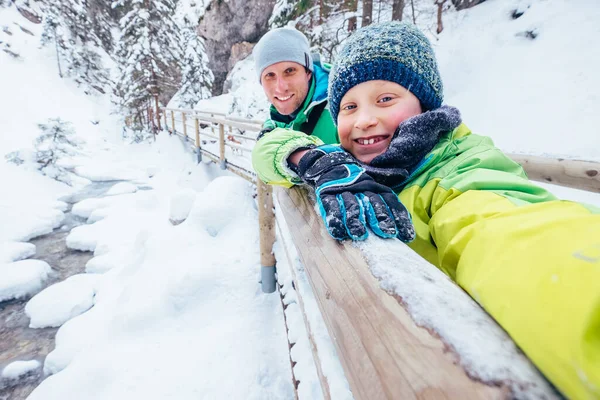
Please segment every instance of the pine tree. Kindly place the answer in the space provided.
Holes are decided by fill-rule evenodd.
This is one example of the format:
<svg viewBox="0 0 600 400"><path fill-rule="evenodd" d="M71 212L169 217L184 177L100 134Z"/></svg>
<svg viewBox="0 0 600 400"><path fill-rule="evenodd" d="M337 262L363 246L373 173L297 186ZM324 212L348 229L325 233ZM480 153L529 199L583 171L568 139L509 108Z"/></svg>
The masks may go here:
<svg viewBox="0 0 600 400"><path fill-rule="evenodd" d="M121 35L116 51L116 60L119 67L119 76L115 91L116 96L120 99L120 104L133 118L134 127L139 130L145 125L151 125L146 116L148 108L153 107L158 108L159 101L165 105L179 87L181 76L180 62L182 53L179 29L173 19L175 7L174 2L170 0L123 0L119 3L131 9L120 21Z"/></svg>
<svg viewBox="0 0 600 400"><path fill-rule="evenodd" d="M202 40L197 34L193 28L187 28L184 34L185 42L185 48L183 60L182 81L182 86L179 92L179 107L191 108L200 100L211 96L212 83L214 78L212 72L208 67L208 60Z"/></svg>
<svg viewBox="0 0 600 400"><path fill-rule="evenodd" d="M73 77L79 84L83 84L87 90L92 88L102 93L108 82L108 74L102 64L98 49L101 45L101 41L94 33L89 13L87 0L65 0L58 2L51 0L43 0L45 10L44 27L42 35L42 44L55 43L59 74Z"/></svg>
<svg viewBox="0 0 600 400"><path fill-rule="evenodd" d="M116 15L111 6L112 1L108 0L88 0L88 5L89 17L91 20L91 25L96 38L97 38L100 46L109 54L111 54L114 48L114 41L112 36L111 29L116 26L115 21L118 21Z"/></svg>
<svg viewBox="0 0 600 400"><path fill-rule="evenodd" d="M69 169L69 166L64 164L63 160L76 155L80 154L80 149L82 142L76 138L74 128L70 122L61 120L60 118L52 118L43 124L37 124L42 132L34 141L34 159L37 164L39 170L47 176L70 185L72 185L77 179Z"/></svg>

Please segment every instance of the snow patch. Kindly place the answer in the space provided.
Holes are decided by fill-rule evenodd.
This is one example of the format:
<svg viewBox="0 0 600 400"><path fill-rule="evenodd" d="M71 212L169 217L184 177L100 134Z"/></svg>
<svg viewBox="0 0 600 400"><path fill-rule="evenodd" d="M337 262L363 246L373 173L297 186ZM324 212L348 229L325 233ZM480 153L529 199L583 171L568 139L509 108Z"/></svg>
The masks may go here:
<svg viewBox="0 0 600 400"><path fill-rule="evenodd" d="M36 253L36 246L30 243L16 242L8 241L10 242L0 242L0 264L13 262L25 259L34 256Z"/></svg>
<svg viewBox="0 0 600 400"><path fill-rule="evenodd" d="M170 200L170 207L169 220L174 224L178 224L184 221L188 216L192 208L197 195L196 191L189 189L184 189L179 191L172 196Z"/></svg>
<svg viewBox="0 0 600 400"><path fill-rule="evenodd" d="M111 196L129 193L134 193L138 190L137 186L131 183L127 182L121 182L114 185L108 190L106 194L107 196Z"/></svg>
<svg viewBox="0 0 600 400"><path fill-rule="evenodd" d="M88 310L93 306L95 293L95 287L97 282L98 276L93 274L83 274L70 276L67 280L48 287L33 297L27 304L25 308L25 313L31 318L29 328L36 328L55 327L60 326L72 318Z"/></svg>
<svg viewBox="0 0 600 400"><path fill-rule="evenodd" d="M2 378L9 379L17 379L22 376L27 374L40 368L41 364L39 361L35 360L23 361L19 360L11 363L4 368L2 372Z"/></svg>
<svg viewBox="0 0 600 400"><path fill-rule="evenodd" d="M51 268L46 262L39 260L22 260L11 263L0 264L0 302L29 296L39 291L51 272Z"/></svg>

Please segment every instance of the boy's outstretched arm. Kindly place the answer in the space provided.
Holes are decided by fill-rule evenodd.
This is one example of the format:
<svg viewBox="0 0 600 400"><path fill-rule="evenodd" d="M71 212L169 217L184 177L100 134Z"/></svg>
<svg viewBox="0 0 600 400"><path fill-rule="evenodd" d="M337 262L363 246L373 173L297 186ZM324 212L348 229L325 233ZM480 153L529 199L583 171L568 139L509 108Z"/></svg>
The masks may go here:
<svg viewBox="0 0 600 400"><path fill-rule="evenodd" d="M377 235L384 238L398 238L404 242L411 242L414 238L415 234L410 215L391 189L374 181L354 157L336 145L324 145L308 150L302 157L298 166L298 174L301 179L315 189L318 206L326 227L331 236L339 241L344 239L363 240L368 236L367 225Z"/></svg>

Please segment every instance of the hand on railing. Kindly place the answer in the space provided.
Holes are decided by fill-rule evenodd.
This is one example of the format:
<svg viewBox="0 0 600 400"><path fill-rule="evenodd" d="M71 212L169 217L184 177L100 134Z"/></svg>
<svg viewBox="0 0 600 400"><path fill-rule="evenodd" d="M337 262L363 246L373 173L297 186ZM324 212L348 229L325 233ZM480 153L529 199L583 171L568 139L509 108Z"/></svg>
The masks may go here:
<svg viewBox="0 0 600 400"><path fill-rule="evenodd" d="M356 240L364 240L368 235L367 224L377 236L385 238L397 238L407 243L414 239L415 234L410 215L395 193L388 187L375 182L352 156L338 146L325 145L309 150L302 158L298 166L298 174L302 180L312 186L315 190L320 212L329 234L338 241L349 238Z"/></svg>

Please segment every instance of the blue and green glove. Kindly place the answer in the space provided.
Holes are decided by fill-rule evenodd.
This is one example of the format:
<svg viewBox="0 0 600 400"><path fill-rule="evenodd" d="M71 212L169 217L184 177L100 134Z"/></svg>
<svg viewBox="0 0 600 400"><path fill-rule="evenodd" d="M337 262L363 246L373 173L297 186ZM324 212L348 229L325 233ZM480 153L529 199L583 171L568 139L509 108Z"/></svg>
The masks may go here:
<svg viewBox="0 0 600 400"><path fill-rule="evenodd" d="M300 160L297 172L301 179L315 189L319 209L329 234L337 240L349 239L356 240L363 240L368 236L367 224L377 236L385 238L397 238L407 243L414 239L415 234L410 215L397 196L390 188L376 182L365 170L354 157L336 145L324 145L309 150Z"/></svg>

